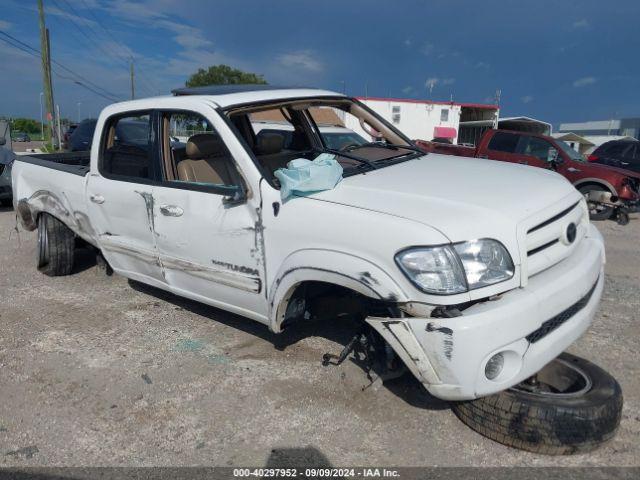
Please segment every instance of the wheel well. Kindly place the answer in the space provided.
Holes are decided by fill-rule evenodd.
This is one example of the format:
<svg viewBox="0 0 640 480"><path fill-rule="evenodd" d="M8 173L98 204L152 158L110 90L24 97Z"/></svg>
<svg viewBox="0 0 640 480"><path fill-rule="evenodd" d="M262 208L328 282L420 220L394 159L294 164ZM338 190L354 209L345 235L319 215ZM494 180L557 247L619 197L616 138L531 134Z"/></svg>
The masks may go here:
<svg viewBox="0 0 640 480"><path fill-rule="evenodd" d="M616 190L612 186L601 182L590 180L583 183L575 185L575 188L579 190L583 189L585 187L594 187L600 190L607 191L613 195L617 196Z"/></svg>
<svg viewBox="0 0 640 480"><path fill-rule="evenodd" d="M302 320L318 319L332 319L347 315L353 317L365 318L370 315L390 317L401 316L396 302L368 297L359 292L343 286L319 281L303 281L295 286L293 292L288 298L283 319L280 327L283 329L295 322Z"/></svg>

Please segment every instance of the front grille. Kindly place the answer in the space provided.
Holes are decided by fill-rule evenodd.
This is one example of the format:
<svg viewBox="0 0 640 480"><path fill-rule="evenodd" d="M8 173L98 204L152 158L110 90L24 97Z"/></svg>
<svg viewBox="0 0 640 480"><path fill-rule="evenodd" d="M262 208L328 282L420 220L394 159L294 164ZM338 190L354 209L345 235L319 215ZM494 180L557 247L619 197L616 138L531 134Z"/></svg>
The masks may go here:
<svg viewBox="0 0 640 480"><path fill-rule="evenodd" d="M522 245L526 248L527 259L526 268L526 274L531 277L553 266L571 254L580 243L586 232L588 226L585 222L587 217L584 202L577 202L568 206L560 207L561 210L535 222L525 225L525 232ZM573 242L566 242L567 229L572 222L576 228L576 236Z"/></svg>
<svg viewBox="0 0 640 480"><path fill-rule="evenodd" d="M566 215L570 212L577 206L579 202L576 203L554 216L539 224L531 228L527 232L528 235L558 220Z"/></svg>
<svg viewBox="0 0 640 480"><path fill-rule="evenodd" d="M526 339L531 343L535 343L540 340L563 324L584 308L590 300L598 283L598 279L586 295L562 312L550 319L544 322L538 329L526 336Z"/></svg>

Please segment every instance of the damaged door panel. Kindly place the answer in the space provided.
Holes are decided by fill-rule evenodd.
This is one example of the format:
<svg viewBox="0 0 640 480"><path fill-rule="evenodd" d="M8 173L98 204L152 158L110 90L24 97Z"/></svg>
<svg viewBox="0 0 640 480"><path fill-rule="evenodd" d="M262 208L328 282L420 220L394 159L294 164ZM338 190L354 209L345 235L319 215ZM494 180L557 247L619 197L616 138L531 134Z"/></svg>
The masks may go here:
<svg viewBox="0 0 640 480"><path fill-rule="evenodd" d="M155 203L155 235L166 280L172 290L189 293L200 298L213 305L245 305L256 312L264 311L266 301L261 293L263 288L263 270L264 266L261 245L261 229L257 212L247 203L228 207L223 202L224 195L156 185L154 189ZM179 207L183 213L178 217L162 213L165 206ZM185 225L189 226L186 232Z"/></svg>
<svg viewBox="0 0 640 480"><path fill-rule="evenodd" d="M218 133L225 126L219 118L209 118L197 111L184 110L159 112L160 121L165 127L160 141L164 145L162 181L154 187L155 236L166 281L172 290L218 307L230 309L262 320L266 312L266 301L264 293L264 272L263 229L259 198L248 198L246 185L234 158ZM197 132L186 136L184 129L194 125L198 126ZM175 138L183 138L182 142L175 142Z"/></svg>
<svg viewBox="0 0 640 480"><path fill-rule="evenodd" d="M100 248L105 258L116 273L141 281L151 283L157 287L165 284L159 260L154 233L154 202L151 186L111 180L91 173L88 180L87 191L89 199L87 206L90 218L97 235Z"/></svg>

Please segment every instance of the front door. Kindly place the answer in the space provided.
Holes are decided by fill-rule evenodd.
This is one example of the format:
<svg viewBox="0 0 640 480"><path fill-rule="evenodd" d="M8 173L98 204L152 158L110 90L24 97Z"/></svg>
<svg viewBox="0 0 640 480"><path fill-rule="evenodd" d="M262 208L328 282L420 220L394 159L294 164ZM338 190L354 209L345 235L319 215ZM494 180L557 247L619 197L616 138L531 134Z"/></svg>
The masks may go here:
<svg viewBox="0 0 640 480"><path fill-rule="evenodd" d="M246 190L238 168L218 132L226 127L220 118L206 119L203 115L192 112L166 112L161 115L163 138L164 175L162 183L153 188L156 239L162 265L167 283L176 293L265 322L267 311L264 290L264 268L262 230L258 192L251 198L234 202L234 195Z"/></svg>
<svg viewBox="0 0 640 480"><path fill-rule="evenodd" d="M518 163L541 168L552 168L552 161L554 153L561 155L548 140L538 137L526 135L521 135L516 151L515 159Z"/></svg>
<svg viewBox="0 0 640 480"><path fill-rule="evenodd" d="M96 230L98 244L105 258L116 272L126 277L158 286L164 285L153 228L153 202L151 181L155 174L149 114L143 112L107 120L103 129L102 149L99 153L98 167L99 173L92 173L89 178L87 187L88 209L92 224Z"/></svg>

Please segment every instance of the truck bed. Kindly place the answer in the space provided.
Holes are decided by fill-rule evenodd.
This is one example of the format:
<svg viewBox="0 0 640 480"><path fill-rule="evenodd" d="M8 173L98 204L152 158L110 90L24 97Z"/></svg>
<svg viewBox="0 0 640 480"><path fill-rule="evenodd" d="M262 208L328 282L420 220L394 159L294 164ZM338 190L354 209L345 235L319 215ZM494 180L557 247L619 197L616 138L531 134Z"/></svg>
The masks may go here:
<svg viewBox="0 0 640 480"><path fill-rule="evenodd" d="M465 157L476 157L477 155L476 149L472 147L461 146L421 140L416 140L414 144L426 152Z"/></svg>
<svg viewBox="0 0 640 480"><path fill-rule="evenodd" d="M89 152L71 153L18 156L12 167L12 178L14 202L23 226L28 230L34 230L37 226L37 220L40 213L45 212L59 219L78 235L90 243L95 244L95 239L88 216L85 198L85 190L89 169Z"/></svg>
<svg viewBox="0 0 640 480"><path fill-rule="evenodd" d="M25 156L17 156L16 161L32 164L77 175L84 176L89 172L90 152L73 152L63 153L41 154L36 154Z"/></svg>

